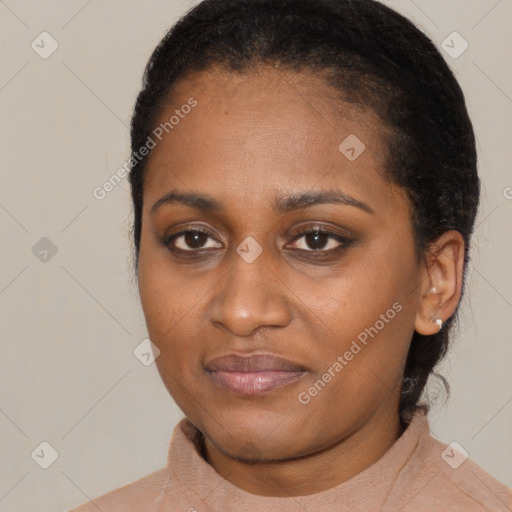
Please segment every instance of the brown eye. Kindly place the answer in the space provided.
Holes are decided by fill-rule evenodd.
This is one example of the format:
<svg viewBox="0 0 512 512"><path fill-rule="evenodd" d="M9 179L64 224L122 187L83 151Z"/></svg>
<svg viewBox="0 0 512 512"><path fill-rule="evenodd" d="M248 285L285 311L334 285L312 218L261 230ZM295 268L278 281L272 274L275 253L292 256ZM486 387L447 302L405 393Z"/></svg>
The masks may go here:
<svg viewBox="0 0 512 512"><path fill-rule="evenodd" d="M187 247L195 249L201 248L205 243L209 236L204 233L200 232L188 232L182 235L184 243Z"/></svg>
<svg viewBox="0 0 512 512"><path fill-rule="evenodd" d="M197 229L192 230L188 230L177 233L167 238L164 244L171 249L176 249L182 251L192 252L204 249L219 248L220 246L214 240L211 234L205 231ZM214 245L206 246L205 245L210 238L214 243Z"/></svg>
<svg viewBox="0 0 512 512"><path fill-rule="evenodd" d="M346 246L351 242L351 240L335 233L320 229L312 229L303 232L294 239L295 243L303 239L303 242L300 243L297 249L310 252L314 252L318 251L327 252L335 250L341 247Z"/></svg>
<svg viewBox="0 0 512 512"><path fill-rule="evenodd" d="M330 236L324 233L318 232L312 232L304 235L307 246L311 248L316 250L325 249L326 244L329 242Z"/></svg>

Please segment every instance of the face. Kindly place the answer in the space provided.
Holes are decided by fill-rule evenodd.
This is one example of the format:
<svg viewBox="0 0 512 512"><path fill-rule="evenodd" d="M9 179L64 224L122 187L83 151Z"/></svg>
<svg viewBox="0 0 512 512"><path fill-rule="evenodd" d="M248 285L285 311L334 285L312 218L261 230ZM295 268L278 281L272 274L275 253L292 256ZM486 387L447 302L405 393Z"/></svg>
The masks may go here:
<svg viewBox="0 0 512 512"><path fill-rule="evenodd" d="M161 112L157 125L177 116L151 152L146 169L138 275L140 295L150 338L161 352L156 362L164 383L183 412L222 453L244 459L284 459L315 453L343 440L375 418L398 418L398 402L404 365L417 311L421 272L416 257L408 201L404 192L384 178L385 150L382 125L370 111L338 101L334 89L311 75L260 68L242 76L215 69L186 77L173 91L172 100Z"/></svg>

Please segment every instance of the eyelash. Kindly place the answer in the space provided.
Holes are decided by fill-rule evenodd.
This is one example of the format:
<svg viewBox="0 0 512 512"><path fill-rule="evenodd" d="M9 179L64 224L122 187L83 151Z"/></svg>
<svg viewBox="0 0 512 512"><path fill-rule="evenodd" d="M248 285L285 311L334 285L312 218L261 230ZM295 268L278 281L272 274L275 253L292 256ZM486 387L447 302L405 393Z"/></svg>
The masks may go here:
<svg viewBox="0 0 512 512"><path fill-rule="evenodd" d="M328 240L333 239L340 243L338 247L326 250L318 249L312 249L308 250L302 249L296 249L304 253L312 253L313 257L325 256L346 249L354 240L327 230L319 226L314 227L310 227L296 234L292 241L296 241L308 235L314 234L327 236ZM194 256L201 252L208 251L212 249L193 249L185 250L172 247L172 244L179 238L187 234L191 234L200 233L206 235L210 238L215 239L215 237L207 230L201 227L194 227L194 228L181 231L164 238L161 242L166 247L172 252Z"/></svg>

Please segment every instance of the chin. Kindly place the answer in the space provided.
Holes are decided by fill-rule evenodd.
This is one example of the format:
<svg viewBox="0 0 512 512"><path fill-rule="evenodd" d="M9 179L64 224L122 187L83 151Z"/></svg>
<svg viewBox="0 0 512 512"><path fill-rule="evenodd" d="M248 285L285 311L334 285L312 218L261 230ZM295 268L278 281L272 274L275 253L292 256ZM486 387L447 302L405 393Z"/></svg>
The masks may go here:
<svg viewBox="0 0 512 512"><path fill-rule="evenodd" d="M297 450L300 445L296 429L297 421L290 416L273 414L263 410L255 410L251 412L241 412L230 414L224 412L221 418L212 419L208 417L203 418L196 425L213 444L223 453L233 458L248 462L280 460L298 457ZM221 426L230 425L225 429Z"/></svg>

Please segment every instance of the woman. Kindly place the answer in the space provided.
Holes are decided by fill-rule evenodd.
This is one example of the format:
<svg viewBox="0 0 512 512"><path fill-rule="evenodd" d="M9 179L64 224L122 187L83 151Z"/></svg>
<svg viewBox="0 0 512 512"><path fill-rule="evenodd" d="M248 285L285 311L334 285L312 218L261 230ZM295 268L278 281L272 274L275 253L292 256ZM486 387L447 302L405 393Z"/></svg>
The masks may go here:
<svg viewBox="0 0 512 512"><path fill-rule="evenodd" d="M471 461L461 446L444 445L430 437L426 407L420 399L430 373L446 352L462 293L479 194L474 133L459 85L433 44L407 20L378 2L371 0L205 0L178 22L161 41L149 61L131 123L132 165L130 178L134 210L133 239L140 297L161 378L186 417L175 429L169 451L168 467L80 507L75 511L196 511L465 510L511 510L510 491Z"/></svg>

